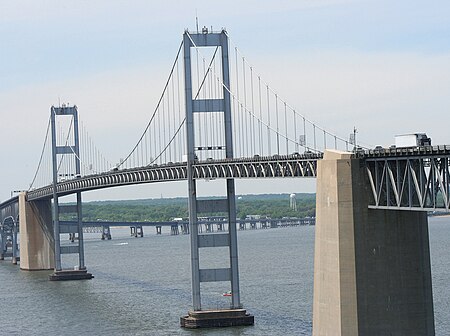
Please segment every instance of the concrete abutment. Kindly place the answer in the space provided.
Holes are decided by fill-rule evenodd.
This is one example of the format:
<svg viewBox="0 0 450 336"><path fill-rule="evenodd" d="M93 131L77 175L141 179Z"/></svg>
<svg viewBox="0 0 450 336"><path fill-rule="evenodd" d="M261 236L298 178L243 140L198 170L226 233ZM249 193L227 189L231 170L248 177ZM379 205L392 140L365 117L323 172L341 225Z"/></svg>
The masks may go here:
<svg viewBox="0 0 450 336"><path fill-rule="evenodd" d="M19 195L20 241L20 268L24 270L49 270L54 269L54 243L52 223L52 219L51 200L34 201L28 202L25 197L25 192Z"/></svg>
<svg viewBox="0 0 450 336"><path fill-rule="evenodd" d="M370 191L364 167L359 159L352 159L350 153L326 151L324 159L318 162L316 239L315 245L313 323L313 335L434 335L434 321L427 217L425 212L417 211L383 210L368 209L368 196Z"/></svg>

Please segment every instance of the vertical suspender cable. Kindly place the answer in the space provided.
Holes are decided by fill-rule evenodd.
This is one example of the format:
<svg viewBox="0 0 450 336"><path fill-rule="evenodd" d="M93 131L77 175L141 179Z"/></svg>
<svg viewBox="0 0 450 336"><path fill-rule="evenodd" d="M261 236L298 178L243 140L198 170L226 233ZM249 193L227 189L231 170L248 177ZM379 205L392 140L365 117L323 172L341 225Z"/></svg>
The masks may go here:
<svg viewBox="0 0 450 336"><path fill-rule="evenodd" d="M176 117L175 98L175 91L174 76L172 73L171 77L172 87L172 99L173 119L174 120L173 127L173 132L175 135L176 130L176 126L177 122ZM177 147L175 144L173 151L173 161L179 161L180 155L177 155ZM174 143L176 144L176 140ZM170 116L169 119L170 121Z"/></svg>
<svg viewBox="0 0 450 336"><path fill-rule="evenodd" d="M297 152L299 151L298 144L297 132L296 117L296 113L294 109L293 112L293 117L294 133L295 150Z"/></svg>
<svg viewBox="0 0 450 336"><path fill-rule="evenodd" d="M287 105L285 101L284 104L284 112L285 126L286 142L286 154L289 154L288 137L288 133L287 116Z"/></svg>
<svg viewBox="0 0 450 336"><path fill-rule="evenodd" d="M254 99L254 93L253 74L253 70L251 66L250 68L251 88L251 105L252 113L255 114ZM253 134L251 143L252 145L252 154L255 154L256 141L255 126L255 118L250 119L252 120L251 127L252 125L252 134Z"/></svg>
<svg viewBox="0 0 450 336"><path fill-rule="evenodd" d="M163 107L159 108L158 107L158 112L157 116L158 120L158 129L156 130L158 137L158 146L156 151L155 154L159 153L159 152L161 148L161 108ZM159 162L160 163L162 163L160 157ZM163 105L161 99L161 106Z"/></svg>
<svg viewBox="0 0 450 336"><path fill-rule="evenodd" d="M303 118L303 125L304 143L303 145L306 150L308 149L307 143L306 130L306 121L304 116Z"/></svg>
<svg viewBox="0 0 450 336"><path fill-rule="evenodd" d="M261 81L260 76L258 76L258 81L259 101L259 117L258 121L259 133L259 140L260 152L262 156L264 153L263 143L262 136L262 100Z"/></svg>
<svg viewBox="0 0 450 336"><path fill-rule="evenodd" d="M279 133L279 119L278 102L278 96L279 95L275 94L275 101L276 119L276 128L277 126L276 133L277 151L278 156L280 154L280 150Z"/></svg>
<svg viewBox="0 0 450 336"><path fill-rule="evenodd" d="M166 110L167 116L166 114L167 124L167 142L171 137L171 124L170 119L171 121L170 104L170 97L171 99L170 92L170 85L169 85L166 93L167 99L167 106ZM167 150L167 155L168 157L165 162L172 161L171 154L171 147L173 146L169 146ZM164 142L166 145L166 138Z"/></svg>
<svg viewBox="0 0 450 336"><path fill-rule="evenodd" d="M317 150L316 139L316 126L317 125L313 124L313 130L314 150Z"/></svg>
<svg viewBox="0 0 450 336"><path fill-rule="evenodd" d="M196 70L197 76L196 80L197 86L197 91L201 90L200 89L200 87L199 80L200 82L199 63L199 52L198 47L195 47L196 53ZM202 139L201 132L195 132L195 135L199 134L198 135L198 143L201 147L202 143ZM194 119L196 116L197 120L198 121L195 121L194 125L198 125L199 123L199 118L200 118L198 114L194 114ZM194 141L195 143L195 140Z"/></svg>
<svg viewBox="0 0 450 336"><path fill-rule="evenodd" d="M205 146L209 146L210 142L208 129L208 116L211 114L207 112L200 115L203 120L204 130L205 134L204 135L204 141ZM206 68L205 70L206 64L206 62L204 58L202 58L202 71L203 69L202 78L204 78L207 82L207 78L205 78L206 72ZM201 90L202 94L199 96L203 96L203 99L207 99L207 89L208 88L202 87ZM211 157L208 149L207 153L207 157ZM200 84L200 80L199 78L199 82ZM205 108L206 110L206 105ZM206 86L207 87L207 83Z"/></svg>
<svg viewBox="0 0 450 336"><path fill-rule="evenodd" d="M242 148L243 150L242 139L243 134L242 131L242 122L241 117L242 119L242 113L240 113L239 84L239 71L238 52L237 47L235 47L235 58L236 78L236 82L235 80L236 86L236 101L237 107L236 111L237 113L236 118L235 120L239 122L238 134L239 138L239 151L241 157L242 155Z"/></svg>
<svg viewBox="0 0 450 336"><path fill-rule="evenodd" d="M178 115L180 121L181 119L181 108L180 91L180 87L179 68L179 63L178 60L176 64L177 74L177 91L178 109ZM179 148L180 154L181 152L180 158L182 158L182 154L184 153L184 146L182 146L182 138L184 138L180 136L179 139Z"/></svg>
<svg viewBox="0 0 450 336"><path fill-rule="evenodd" d="M161 101L161 108L162 128L160 128L160 132L162 132L162 140L161 142L163 146L166 142L166 134L165 115L165 107L164 96L163 99ZM165 151L164 154L164 163L167 163L167 156ZM161 151L162 146L160 145L159 151ZM167 90L164 95L165 97L167 94Z"/></svg>
<svg viewBox="0 0 450 336"><path fill-rule="evenodd" d="M242 61L243 85L243 102L244 106L243 113L243 117L245 121L245 125L243 125L245 131L243 132L247 135L244 141L245 143L246 152L246 156L249 156L249 152L248 149L250 140L249 140L247 131L249 130L248 124L247 121L248 117L247 113L244 114L246 108L247 110L247 99L246 80L245 71L246 73L245 66L245 61L244 57L242 57ZM250 131L251 133L251 128Z"/></svg>
<svg viewBox="0 0 450 336"><path fill-rule="evenodd" d="M269 92L269 88L266 84L267 105L267 115L268 119L267 128L268 148L268 155L272 155L271 151L270 126L271 125L270 118L270 107Z"/></svg>
<svg viewBox="0 0 450 336"><path fill-rule="evenodd" d="M146 132L144 142L145 140L145 164L146 166L149 162L148 157L149 152L148 149L148 141L149 131L148 129L144 132Z"/></svg>
<svg viewBox="0 0 450 336"><path fill-rule="evenodd" d="M214 139L215 145L220 146L222 145L222 141L220 136L219 129L220 117L221 117L223 113L219 113L221 114L215 114L214 117L214 123L215 129L214 127L215 141ZM220 99L219 95L217 94L218 88L216 82L216 76L215 78L216 70L216 61L214 58L214 61L212 65L213 67L213 72L211 84L212 86L212 94L215 100L216 99ZM222 158L222 153L219 151L217 151L215 158Z"/></svg>

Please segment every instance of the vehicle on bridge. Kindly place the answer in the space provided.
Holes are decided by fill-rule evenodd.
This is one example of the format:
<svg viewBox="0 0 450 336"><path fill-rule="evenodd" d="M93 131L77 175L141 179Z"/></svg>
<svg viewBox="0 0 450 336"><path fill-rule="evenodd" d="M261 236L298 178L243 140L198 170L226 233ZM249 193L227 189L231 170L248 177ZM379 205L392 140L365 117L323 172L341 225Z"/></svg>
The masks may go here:
<svg viewBox="0 0 450 336"><path fill-rule="evenodd" d="M409 134L397 135L395 137L395 145L397 148L414 147L427 146L431 146L431 138L430 138L425 134L427 133L411 133L413 134Z"/></svg>

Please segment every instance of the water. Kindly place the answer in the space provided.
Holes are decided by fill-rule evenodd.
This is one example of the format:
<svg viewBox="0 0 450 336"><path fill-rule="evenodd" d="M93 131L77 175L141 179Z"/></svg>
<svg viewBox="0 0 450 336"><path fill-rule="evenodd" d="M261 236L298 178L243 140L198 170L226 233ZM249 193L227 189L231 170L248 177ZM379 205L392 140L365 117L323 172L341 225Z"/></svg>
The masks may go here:
<svg viewBox="0 0 450 336"><path fill-rule="evenodd" d="M1 302L2 302L0 335L145 335L311 335L312 328L313 271L314 227L287 228L238 232L239 242L241 296L244 307L255 316L255 326L251 327L199 330L184 330L179 327L179 317L186 314L191 305L189 254L189 236L154 235L153 229L147 228L145 238L130 238L127 230L112 231L113 241L102 241L95 235L88 235L85 245L88 270L95 275L95 279L87 281L51 282L46 279L49 272L25 272L5 261L0 264ZM450 261L447 243L450 239L450 218L432 218L430 222L431 255L432 259L436 329L437 335L450 335L450 292L446 284L450 276ZM227 306L229 299L220 295L229 288L204 286L203 303L212 308Z"/></svg>

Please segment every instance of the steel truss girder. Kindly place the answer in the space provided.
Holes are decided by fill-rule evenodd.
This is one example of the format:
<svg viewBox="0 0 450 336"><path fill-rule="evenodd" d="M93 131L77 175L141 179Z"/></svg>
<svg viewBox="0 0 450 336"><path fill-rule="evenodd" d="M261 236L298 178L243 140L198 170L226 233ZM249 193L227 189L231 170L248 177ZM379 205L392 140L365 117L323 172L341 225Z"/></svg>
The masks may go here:
<svg viewBox="0 0 450 336"><path fill-rule="evenodd" d="M450 155L437 155L401 157L369 158L365 159L365 165L371 190L369 208L380 208L404 210L433 211L449 211L450 203L450 177L449 173L450 159Z"/></svg>
<svg viewBox="0 0 450 336"><path fill-rule="evenodd" d="M19 256L18 236L19 228L19 216L14 213L11 213L5 217L2 216L0 224L0 260L2 260L6 257L12 257L13 263L17 263ZM7 213L9 211L2 211L2 215ZM8 252L8 247L11 247L11 252Z"/></svg>
<svg viewBox="0 0 450 336"><path fill-rule="evenodd" d="M10 216L11 216L18 219L19 215L19 203L18 196L16 196L4 202L0 203L0 222L3 222L4 219Z"/></svg>
<svg viewBox="0 0 450 336"><path fill-rule="evenodd" d="M193 165L194 179L247 178L268 178L291 177L316 177L317 167L317 161L321 156L306 158L301 157L297 158L288 156L275 159L271 157L256 159L239 159L199 162ZM143 167L139 168L115 171L111 171L103 174L91 175L76 179L60 182L56 185L58 197L79 192L119 186L146 183L185 180L187 179L187 167L186 163L179 163L180 164ZM49 198L53 197L53 186L49 185L44 187L27 192L27 200L35 200Z"/></svg>
<svg viewBox="0 0 450 336"><path fill-rule="evenodd" d="M9 200L0 204L0 259L4 259L3 258L11 255L13 263L16 263L19 257L19 249L17 235L19 231L19 206L18 195ZM12 251L8 253L8 245L10 245Z"/></svg>

